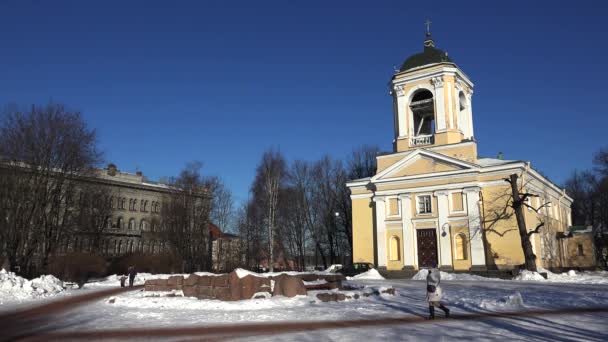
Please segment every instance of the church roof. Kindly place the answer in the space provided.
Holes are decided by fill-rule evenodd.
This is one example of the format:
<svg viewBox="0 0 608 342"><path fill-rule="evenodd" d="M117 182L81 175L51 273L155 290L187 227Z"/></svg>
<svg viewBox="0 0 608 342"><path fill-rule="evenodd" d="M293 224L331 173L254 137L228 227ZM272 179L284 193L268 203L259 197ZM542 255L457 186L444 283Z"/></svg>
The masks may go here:
<svg viewBox="0 0 608 342"><path fill-rule="evenodd" d="M424 42L424 48L423 52L415 54L407 58L400 68L398 72L403 72L411 69L427 65L439 63L454 63L448 56L447 52L446 52L435 47L434 42L431 36L430 32L427 32L425 41Z"/></svg>

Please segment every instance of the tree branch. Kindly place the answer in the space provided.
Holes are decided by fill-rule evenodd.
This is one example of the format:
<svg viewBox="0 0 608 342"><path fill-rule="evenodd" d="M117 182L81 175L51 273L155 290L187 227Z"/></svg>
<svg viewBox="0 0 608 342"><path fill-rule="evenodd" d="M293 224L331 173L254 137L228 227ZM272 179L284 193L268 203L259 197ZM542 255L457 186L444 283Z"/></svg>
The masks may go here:
<svg viewBox="0 0 608 342"><path fill-rule="evenodd" d="M541 227L543 227L545 224L545 222L540 222L536 227L534 230L530 231L527 234L529 238L532 234L538 234Z"/></svg>

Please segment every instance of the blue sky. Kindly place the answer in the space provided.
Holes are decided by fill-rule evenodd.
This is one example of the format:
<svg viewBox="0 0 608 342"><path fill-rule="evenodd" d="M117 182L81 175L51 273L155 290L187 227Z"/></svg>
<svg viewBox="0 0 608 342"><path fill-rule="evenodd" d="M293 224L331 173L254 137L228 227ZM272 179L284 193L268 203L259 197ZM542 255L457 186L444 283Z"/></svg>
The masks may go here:
<svg viewBox="0 0 608 342"><path fill-rule="evenodd" d="M341 158L361 144L377 144L385 151L391 150L393 115L387 85L395 66L399 66L409 55L421 51L426 17L431 18L434 39L475 83L473 114L480 155L494 157L501 150L507 159L526 159L559 184L575 169L590 168L593 152L608 144L607 69L608 50L606 43L608 12L606 2L470 1L161 1L7 1L0 1L0 104L14 103L24 105L54 101L82 111L89 125L97 129L106 158L125 171L141 170L152 179L177 174L187 161L202 160L205 174L220 175L240 200L245 199L258 161L265 148L277 147L290 159L314 160L326 154Z"/></svg>

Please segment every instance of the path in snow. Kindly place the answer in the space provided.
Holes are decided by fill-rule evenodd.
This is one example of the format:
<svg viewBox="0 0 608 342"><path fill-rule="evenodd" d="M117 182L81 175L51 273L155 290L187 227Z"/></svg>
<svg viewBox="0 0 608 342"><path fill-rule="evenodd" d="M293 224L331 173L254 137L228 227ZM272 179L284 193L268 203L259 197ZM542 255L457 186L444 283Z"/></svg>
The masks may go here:
<svg viewBox="0 0 608 342"><path fill-rule="evenodd" d="M78 309L60 318L65 327L63 331L100 330L122 328L165 327L248 323L259 322L345 320L390 317L405 317L426 316L428 309L424 300L424 282L409 280L367 280L351 282L358 284L376 286L394 286L397 290L397 296L386 295L336 303L318 303L312 295L293 298L277 298L231 302L161 297L145 297L143 292L128 293L116 296L113 305L105 299ZM426 324L393 325L361 329L339 329L290 334L254 337L259 340L300 341L332 340L337 341L359 341L366 338L372 340L433 340L442 338L452 340L465 338L476 340L521 339L548 340L608 340L608 330L605 326L608 317L606 313L543 317L495 318L467 322L442 320ZM446 302L456 314L479 312L504 311L535 309L555 309L573 307L608 306L608 286L600 285L560 284L506 281L442 281Z"/></svg>

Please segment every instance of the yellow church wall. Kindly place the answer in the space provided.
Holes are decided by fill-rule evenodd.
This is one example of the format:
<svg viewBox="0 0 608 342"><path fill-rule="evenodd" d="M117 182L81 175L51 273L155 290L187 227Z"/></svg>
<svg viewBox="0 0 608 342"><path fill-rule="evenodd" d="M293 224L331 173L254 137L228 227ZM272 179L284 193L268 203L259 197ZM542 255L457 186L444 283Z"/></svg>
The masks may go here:
<svg viewBox="0 0 608 342"><path fill-rule="evenodd" d="M469 230L466 223L452 223L451 225L450 231L452 247L452 261L453 267L455 271L469 271L471 267L470 240ZM458 259L457 256L456 241L456 237L460 234L464 235L465 239L465 244L464 249L465 253L463 259Z"/></svg>
<svg viewBox="0 0 608 342"><path fill-rule="evenodd" d="M373 232L373 210L371 206L372 203L370 198L365 198L361 199L352 199L352 222L353 228L352 232L353 242L353 262L363 262L374 263L374 252L373 243L374 239Z"/></svg>
<svg viewBox="0 0 608 342"><path fill-rule="evenodd" d="M457 175L453 177L448 179L441 179L430 181L424 181L416 182L401 184L396 184L382 183L376 184L377 191L390 190L405 190L404 192L408 192L407 190L413 188L433 186L452 184L457 183L474 182L479 180L478 177L469 175L463 175L459 176Z"/></svg>
<svg viewBox="0 0 608 342"><path fill-rule="evenodd" d="M364 188L350 188L351 192L352 195L369 194L370 194L373 192L369 190Z"/></svg>
<svg viewBox="0 0 608 342"><path fill-rule="evenodd" d="M506 204L509 189L508 184L504 186L498 186L482 188L484 216L484 223L487 241L493 261L499 269L509 266L524 264L524 258L517 225L514 215L509 218L496 220L493 224L491 222L494 212L501 212ZM512 208L507 208L507 212L512 212Z"/></svg>
<svg viewBox="0 0 608 342"><path fill-rule="evenodd" d="M397 229L391 229L387 228L385 239L387 255L387 270L401 270L404 264L403 261L403 238L402 233L401 226L392 226L392 228L399 228ZM393 240L394 237L398 240Z"/></svg>
<svg viewBox="0 0 608 342"><path fill-rule="evenodd" d="M452 157L474 163L477 158L477 143L472 143L470 144L455 144L449 147L438 149L433 150L433 151L447 156Z"/></svg>
<svg viewBox="0 0 608 342"><path fill-rule="evenodd" d="M376 173L379 173L392 165L406 157L409 154L405 153L396 153L396 154L381 156L376 158L377 160L377 169Z"/></svg>
<svg viewBox="0 0 608 342"><path fill-rule="evenodd" d="M424 158L424 157L415 161L411 164L395 173L390 176L393 177L399 177L411 175L416 175L429 173L434 172L438 172L453 171L461 169L445 163L437 162L429 158Z"/></svg>
<svg viewBox="0 0 608 342"><path fill-rule="evenodd" d="M459 159L474 163L477 158L477 144L473 143L463 144L457 143L444 146L440 149L429 148L434 152ZM386 155L377 157L377 173L379 173L401 160L406 157L408 153L399 152L390 155Z"/></svg>

